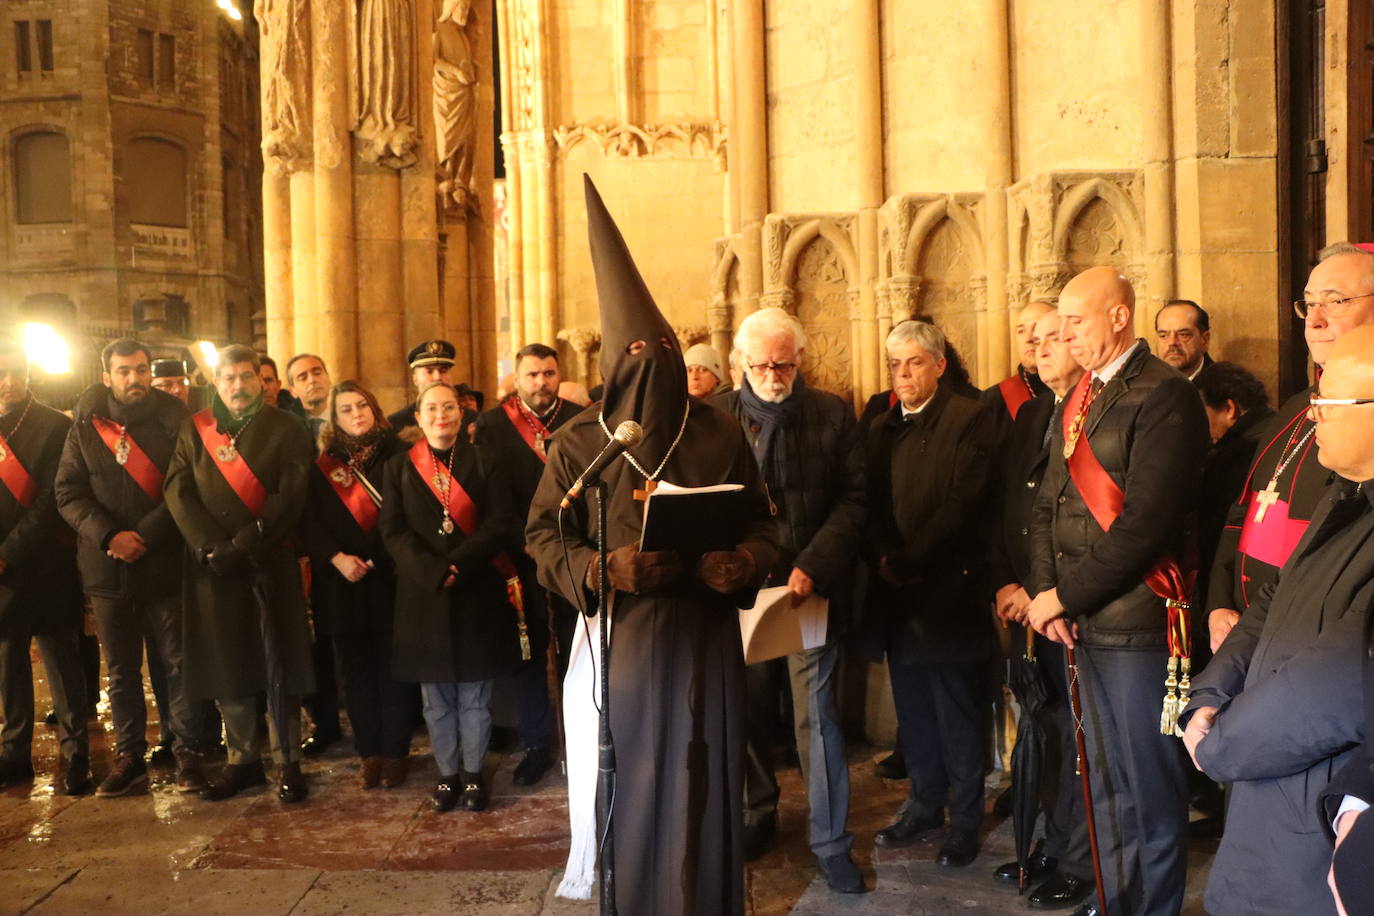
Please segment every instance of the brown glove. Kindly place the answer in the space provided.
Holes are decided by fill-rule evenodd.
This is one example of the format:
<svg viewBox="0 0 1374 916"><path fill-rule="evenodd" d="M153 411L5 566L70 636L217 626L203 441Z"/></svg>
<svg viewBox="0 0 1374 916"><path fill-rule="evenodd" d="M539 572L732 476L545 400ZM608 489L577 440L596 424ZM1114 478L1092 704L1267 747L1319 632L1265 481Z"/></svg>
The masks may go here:
<svg viewBox="0 0 1374 916"><path fill-rule="evenodd" d="M756 573L756 563L751 554L743 548L737 548L732 551L716 551L703 554L697 566L697 575L710 589L722 594L731 594L740 590L753 581Z"/></svg>
<svg viewBox="0 0 1374 916"><path fill-rule="evenodd" d="M634 594L650 592L676 581L682 573L682 564L676 551L640 552L636 545L627 545L609 552L607 559L607 569L610 586L617 590ZM595 591L598 583L598 564L594 561L588 568L587 581L588 588Z"/></svg>

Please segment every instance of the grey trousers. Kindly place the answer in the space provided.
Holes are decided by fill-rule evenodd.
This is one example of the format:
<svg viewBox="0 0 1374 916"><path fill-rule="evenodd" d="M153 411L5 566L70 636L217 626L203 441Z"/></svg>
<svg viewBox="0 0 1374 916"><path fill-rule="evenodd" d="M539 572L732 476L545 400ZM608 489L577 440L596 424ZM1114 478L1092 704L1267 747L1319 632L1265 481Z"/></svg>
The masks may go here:
<svg viewBox="0 0 1374 916"><path fill-rule="evenodd" d="M810 805L809 840L811 851L820 858L849 852L854 838L846 829L850 790L844 737L836 694L836 671L841 651L837 642L786 657L794 714L794 731ZM767 662L746 667L746 689L749 695L745 777L746 822L752 824L775 814L779 795L772 758L774 738L771 715L755 700L769 701Z"/></svg>
<svg viewBox="0 0 1374 916"><path fill-rule="evenodd" d="M256 762L260 757L258 743L261 709L257 696L216 701L224 724L228 763L241 765ZM270 712L267 716L271 751L278 764L297 762L301 759L301 703L299 697L286 697L284 714L287 730L286 736L279 734L275 718Z"/></svg>
<svg viewBox="0 0 1374 916"><path fill-rule="evenodd" d="M108 692L118 753L142 758L147 750L147 707L142 678L145 632L150 643L155 643L163 668L168 695L168 711L175 750L182 751L192 748L197 727L182 685L182 633L181 596L179 591L160 599L146 602L131 597L117 598L89 596L108 671Z"/></svg>
<svg viewBox="0 0 1374 916"><path fill-rule="evenodd" d="M461 770L470 773L480 773L491 735L492 719L490 708L493 681L487 680L469 682L421 683L424 716L434 755L441 777L459 774L461 749Z"/></svg>
<svg viewBox="0 0 1374 916"><path fill-rule="evenodd" d="M78 629L74 626L55 633L33 634L31 628L12 627L0 641L0 705L3 709L4 723L0 735L4 755L30 759L35 711L33 672L30 655L30 643L36 640L48 677L49 688L57 717L62 755L67 760L89 754L87 723L87 693L81 654Z"/></svg>

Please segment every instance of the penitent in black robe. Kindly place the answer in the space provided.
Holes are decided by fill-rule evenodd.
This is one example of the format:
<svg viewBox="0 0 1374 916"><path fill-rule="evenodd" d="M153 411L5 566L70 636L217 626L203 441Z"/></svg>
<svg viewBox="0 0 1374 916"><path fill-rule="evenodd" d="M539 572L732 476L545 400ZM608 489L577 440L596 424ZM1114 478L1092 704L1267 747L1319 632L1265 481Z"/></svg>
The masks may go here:
<svg viewBox="0 0 1374 916"><path fill-rule="evenodd" d="M709 590L691 573L696 561L684 557L684 579L654 595L613 594L610 678L611 717L619 772L613 814L618 912L659 916L730 916L743 913L743 663L737 608L753 604L754 588L726 597ZM608 441L593 407L566 424L552 441L547 468L531 506L526 547L538 565L542 585L594 613L594 597L583 588L588 567L595 559L594 495L589 494L563 513L568 561L559 540L558 505L563 494ZM760 576L776 564L777 543L758 469L738 423L725 412L692 398L686 430L660 478L685 487L742 482L752 498L748 524L738 533L738 543L753 555ZM621 457L603 475L608 487L608 548L636 543L641 533L643 504L634 499L633 490L644 486L644 477Z"/></svg>

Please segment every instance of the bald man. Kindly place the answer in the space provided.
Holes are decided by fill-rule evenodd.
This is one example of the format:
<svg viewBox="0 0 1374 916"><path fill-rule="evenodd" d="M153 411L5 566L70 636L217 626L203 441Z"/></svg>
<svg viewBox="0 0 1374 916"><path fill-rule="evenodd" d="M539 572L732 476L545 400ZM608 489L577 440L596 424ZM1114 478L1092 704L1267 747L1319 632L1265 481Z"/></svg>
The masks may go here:
<svg viewBox="0 0 1374 916"><path fill-rule="evenodd" d="M1176 738L1161 731L1166 665L1171 656L1166 598L1187 600L1186 589L1164 587L1181 573L1174 558L1184 556L1209 433L1206 418L1194 386L1132 335L1135 294L1129 282L1112 268L1083 271L1066 285L1060 297L1061 339L1086 373L1054 414L1050 462L1033 513L1029 621L1040 634L1077 648L1092 783L1108 910L1114 916L1179 913L1184 898L1187 834L1186 759ZM1078 912L1096 912L1096 902L1084 902Z"/></svg>
<svg viewBox="0 0 1374 916"><path fill-rule="evenodd" d="M981 400L993 418L997 432L997 442L1005 442L1021 407L1033 398L1045 393L1048 389L1039 377L1036 359L1036 348L1033 342L1037 322L1046 314L1054 311L1054 305L1043 301L1035 301L1026 305L1017 313L1015 331L1019 361L1015 373L984 391Z"/></svg>
<svg viewBox="0 0 1374 916"><path fill-rule="evenodd" d="M1321 381L1311 398L1318 461L1338 476L1325 493L1307 530L1273 588L1255 601L1194 684L1184 741L1197 766L1212 778L1232 786L1226 827L1208 882L1205 905L1214 916L1262 913L1335 914L1336 907L1325 885L1332 850L1319 800L1332 774L1358 757L1356 747L1365 739L1361 677L1366 624L1374 597L1374 385L1374 327L1352 329L1332 346Z"/></svg>

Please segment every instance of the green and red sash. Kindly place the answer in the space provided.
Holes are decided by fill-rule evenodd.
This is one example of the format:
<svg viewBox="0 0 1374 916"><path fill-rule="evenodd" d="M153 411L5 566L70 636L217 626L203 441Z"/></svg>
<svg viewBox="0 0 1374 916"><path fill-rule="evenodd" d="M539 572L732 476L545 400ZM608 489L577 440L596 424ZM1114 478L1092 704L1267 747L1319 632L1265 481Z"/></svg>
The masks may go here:
<svg viewBox="0 0 1374 916"><path fill-rule="evenodd" d="M512 395L502 404L502 408L510 422L527 446L540 458L541 462L547 462L547 455L541 443L549 438L550 432L545 424L531 411L524 409L519 399L519 395Z"/></svg>
<svg viewBox="0 0 1374 916"><path fill-rule="evenodd" d="M1012 419L1015 420L1020 408L1032 398L1032 391L1019 372L998 383L998 388L1007 409Z"/></svg>
<svg viewBox="0 0 1374 916"><path fill-rule="evenodd" d="M90 421L116 460L154 503L160 503L163 498L164 475L128 432L127 428L107 418L93 414ZM120 461L121 450L125 459Z"/></svg>
<svg viewBox="0 0 1374 916"><path fill-rule="evenodd" d="M229 435L219 432L212 409L208 408L192 416L193 423L204 445L207 455L242 502L255 517L261 517L267 497L267 491L249 466Z"/></svg>
<svg viewBox="0 0 1374 916"><path fill-rule="evenodd" d="M317 458L315 463L351 516L365 533L371 533L376 526L379 516L379 508L357 477L357 473L346 464L325 453Z"/></svg>
<svg viewBox="0 0 1374 916"><path fill-rule="evenodd" d="M0 480L24 509L30 507L36 497L37 489L36 483L21 462L6 438L0 434Z"/></svg>
<svg viewBox="0 0 1374 916"><path fill-rule="evenodd" d="M1173 735L1177 730L1177 717L1188 701L1190 688L1191 646L1188 611L1192 584L1196 577L1196 570L1185 571L1173 554L1164 554L1145 575L1144 583L1166 603L1169 656L1165 699L1161 717L1161 731ZM1084 503L1104 532L1109 530L1121 513L1124 505L1124 493L1093 453L1086 427L1067 461L1069 474ZM1067 441L1071 424L1088 393L1093 373L1086 371L1066 402L1063 414L1063 431Z"/></svg>

